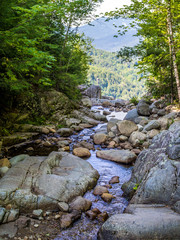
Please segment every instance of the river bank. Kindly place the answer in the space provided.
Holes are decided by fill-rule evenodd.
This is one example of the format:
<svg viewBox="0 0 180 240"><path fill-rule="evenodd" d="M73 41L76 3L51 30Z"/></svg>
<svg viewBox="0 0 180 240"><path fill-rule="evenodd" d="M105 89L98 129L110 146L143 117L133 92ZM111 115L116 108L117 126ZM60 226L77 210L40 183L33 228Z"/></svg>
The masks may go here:
<svg viewBox="0 0 180 240"><path fill-rule="evenodd" d="M92 107L91 111L87 108L80 111L76 110L72 113L71 117L66 119L69 128L61 128L57 131L55 127L42 126L44 133L34 140L31 140L28 149L25 141L23 144L16 145L12 153L19 149L20 153L26 153L24 159L18 160L21 167L21 162L37 161L37 158L30 157L27 161L27 149L31 150L31 156L34 153L38 154L37 150L47 149L51 152L51 146L58 148L60 153L54 154L55 158L50 155L47 159L42 157L38 158L41 164L47 162L49 167L43 168L48 170L42 179L41 175L44 170L37 173L30 185L29 193L33 194L24 204L31 206L30 211L22 208L23 202L20 197L12 198L12 190L9 197L4 198L4 192L8 194L6 189L8 172L15 168L6 167L7 172L0 181L2 192L1 191L2 218L4 223L0 227L1 233L6 221L12 216L13 211L19 208L19 212L14 211L14 219L7 223L8 229L14 229L13 238L40 239L97 239L97 232L105 220L115 214L123 212L129 202L122 195L126 189L121 190L121 186L131 178L131 170L137 156L151 144L153 137L169 127L174 122L178 122L178 112L176 111L169 113L167 108L163 105L163 101L158 101L151 104L142 101L137 107L122 100L118 101L108 100L100 100L92 99L93 103L100 105L96 107ZM74 204L73 199L85 194L83 199L78 199L78 205L82 205L82 201L85 202L84 208L77 209L73 209ZM49 181L46 176L60 177L60 182ZM97 185L105 192L95 193L95 190L87 191ZM131 190L133 195L140 184L134 181ZM89 107L93 104L86 96L84 103ZM81 218L72 227L65 230L62 229L69 227L77 218ZM33 171L31 167L30 173L26 171L26 176L32 177ZM75 155L64 153L61 151L69 151ZM112 177L116 177L115 183L111 183ZM106 121L106 115L109 122L103 123L99 121ZM43 201L38 201L41 193ZM82 169L80 178L78 169ZM46 185L45 182L51 185L48 189ZM37 204L33 205L35 201L37 195ZM10 158L10 163L16 160ZM16 189L14 195L18 197ZM33 144L38 144L36 149ZM53 160L58 157L58 162ZM44 196L48 196L48 200L44 198ZM22 194L21 186L18 185ZM60 209L56 208L59 203ZM45 133L45 129L50 131ZM20 204L15 200L20 200ZM24 224L24 228L19 226ZM7 239L11 239L10 234ZM15 225L12 221L16 220ZM121 120L117 118L120 115ZM51 190L55 188L56 192ZM17 220L20 214L22 216ZM63 179L67 179L65 183ZM27 192L23 196L27 196ZM89 169L91 173L89 176ZM38 212L33 211L42 210Z"/></svg>

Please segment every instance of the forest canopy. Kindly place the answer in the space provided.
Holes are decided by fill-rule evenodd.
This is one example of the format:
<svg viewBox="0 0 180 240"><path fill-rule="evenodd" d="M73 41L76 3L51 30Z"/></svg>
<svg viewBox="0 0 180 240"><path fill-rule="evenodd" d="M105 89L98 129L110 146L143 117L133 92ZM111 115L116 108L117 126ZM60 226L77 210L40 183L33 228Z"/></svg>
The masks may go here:
<svg viewBox="0 0 180 240"><path fill-rule="evenodd" d="M180 31L179 33L180 25L180 0L132 0L130 5L116 10L107 14L109 18L126 18L134 20L130 24L132 28L137 27L137 35L141 40L134 48L126 47L119 51L119 56L128 60L133 56L139 57L138 66L146 81L146 84L149 90L155 97L159 97L163 95L167 95L171 96L171 100L176 99L180 102L180 82L179 78L180 64ZM120 35L125 33L129 28L125 26L120 26L118 32Z"/></svg>
<svg viewBox="0 0 180 240"><path fill-rule="evenodd" d="M75 87L80 84L84 83L87 79L87 75L89 59L87 52L89 48L89 42L81 35L77 33L77 28L81 22L89 18L93 10L99 1L97 0L53 0L49 1L45 0L1 0L0 17L0 86L1 104L5 105L15 97L23 92L29 93L37 90L51 87L64 93L71 98L76 97Z"/></svg>

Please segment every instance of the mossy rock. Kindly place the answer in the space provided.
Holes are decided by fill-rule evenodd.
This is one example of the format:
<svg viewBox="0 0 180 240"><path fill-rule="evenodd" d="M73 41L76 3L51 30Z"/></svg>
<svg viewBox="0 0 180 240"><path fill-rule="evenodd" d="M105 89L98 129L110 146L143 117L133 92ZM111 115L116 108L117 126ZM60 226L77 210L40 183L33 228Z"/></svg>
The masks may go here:
<svg viewBox="0 0 180 240"><path fill-rule="evenodd" d="M2 136L3 146L10 146L24 142L32 138L34 136L39 134L37 133L15 133L17 134L3 137Z"/></svg>
<svg viewBox="0 0 180 240"><path fill-rule="evenodd" d="M16 119L16 123L22 122L27 120L29 117L29 113L24 113L26 114L22 114L18 115L18 118Z"/></svg>
<svg viewBox="0 0 180 240"><path fill-rule="evenodd" d="M40 103L40 107L43 114L47 115L51 115L56 112L59 111L61 111L63 115L64 114L70 113L70 111L74 108L74 104L67 96L60 92L54 91L56 90L50 90L52 91L44 92L46 93L41 95Z"/></svg>

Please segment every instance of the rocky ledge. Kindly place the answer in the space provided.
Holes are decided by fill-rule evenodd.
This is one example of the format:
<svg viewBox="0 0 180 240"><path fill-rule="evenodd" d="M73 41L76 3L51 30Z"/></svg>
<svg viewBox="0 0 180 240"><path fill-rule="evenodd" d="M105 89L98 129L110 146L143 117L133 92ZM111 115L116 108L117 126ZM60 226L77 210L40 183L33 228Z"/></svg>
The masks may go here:
<svg viewBox="0 0 180 240"><path fill-rule="evenodd" d="M150 205L141 205L137 204L127 208L126 213L114 215L105 222L102 227L99 234L99 239L104 240L110 239L117 240L123 239L124 240L143 240L150 239L173 240L180 239L180 219L179 214L175 213L170 209L166 207Z"/></svg>
<svg viewBox="0 0 180 240"><path fill-rule="evenodd" d="M84 194L87 190L92 188L95 186L99 176L98 172L87 162L71 154L62 152L53 152L47 157L31 157L24 155L24 159L14 165L0 181L0 205L2 206L0 210L0 223L3 223L13 221L18 217L18 213L32 213L34 209L49 210L58 210L60 205L58 204L66 203L66 205L76 197ZM14 217L10 216L14 213ZM11 209L8 212L7 209Z"/></svg>
<svg viewBox="0 0 180 240"><path fill-rule="evenodd" d="M124 194L131 199L130 204L126 210L126 213L112 216L108 220L102 227L99 233L99 239L104 240L111 239L115 240L120 239L180 239L180 158L180 120L171 125L169 129L163 131L154 137L149 148L142 151L139 155L135 163L131 179L126 183L122 187ZM155 203L155 207L151 205Z"/></svg>

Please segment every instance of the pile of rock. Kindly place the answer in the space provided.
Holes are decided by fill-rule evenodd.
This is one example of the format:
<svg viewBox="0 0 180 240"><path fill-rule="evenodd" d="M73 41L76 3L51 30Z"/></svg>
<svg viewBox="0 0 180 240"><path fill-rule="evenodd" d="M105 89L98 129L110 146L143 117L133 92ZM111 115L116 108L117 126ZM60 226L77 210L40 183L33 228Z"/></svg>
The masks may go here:
<svg viewBox="0 0 180 240"><path fill-rule="evenodd" d="M4 137L2 137L1 146L0 146L3 150L3 154L7 156L12 156L22 154L35 155L46 156L53 151L58 151L59 149L65 151L70 151L69 145L71 142L69 138L73 133L78 132L86 128L90 128L97 125L101 122L107 121L106 116L102 115L98 112L94 112L85 107L83 107L78 110L71 111L71 115L67 116L68 115L63 115L63 126L59 127L60 125L61 119L58 119L58 116L52 116L57 121L55 125L36 126L29 124L16 124L15 127L16 132L12 135Z"/></svg>
<svg viewBox="0 0 180 240"><path fill-rule="evenodd" d="M133 122L128 120L124 120L110 119L107 125L107 129L98 130L98 132L94 134L93 139L94 143L110 149L117 148L120 150L113 150L97 151L97 156L103 158L119 162L128 163L132 162L136 158L136 153L138 155L143 148L148 147L150 143L152 138L157 134L158 134L161 128L161 123L156 120L146 121L146 126L143 119L143 125L137 124Z"/></svg>
<svg viewBox="0 0 180 240"><path fill-rule="evenodd" d="M178 111L168 113L169 108L164 106L166 106L162 100L154 101L150 106L146 101L142 100L138 103L137 107L129 111L123 121L113 118L110 119L107 125L107 128L98 129L98 131L93 137L94 143L101 145L102 148L106 147L111 149L116 148L121 150L115 150L97 151L97 156L106 159L119 162L126 163L130 163L134 161L136 157L144 148L148 148L152 141L152 139L162 131L168 129L171 124L176 120L178 120ZM134 156L131 154L137 154ZM157 112L156 115L153 113ZM121 106L123 104L120 102Z"/></svg>
<svg viewBox="0 0 180 240"><path fill-rule="evenodd" d="M131 198L130 204L124 214L115 215L108 219L101 229L99 235L99 239L103 240L110 239L180 239L180 160L180 121L177 121L171 125L169 129L162 132L154 137L150 146L149 149L143 150L138 157L134 166L132 176L129 182L125 183L122 188L125 195Z"/></svg>

